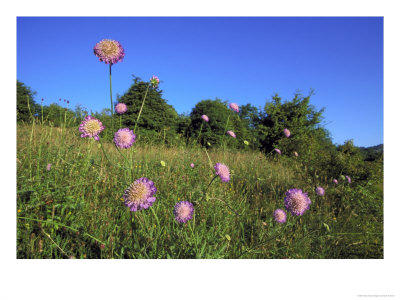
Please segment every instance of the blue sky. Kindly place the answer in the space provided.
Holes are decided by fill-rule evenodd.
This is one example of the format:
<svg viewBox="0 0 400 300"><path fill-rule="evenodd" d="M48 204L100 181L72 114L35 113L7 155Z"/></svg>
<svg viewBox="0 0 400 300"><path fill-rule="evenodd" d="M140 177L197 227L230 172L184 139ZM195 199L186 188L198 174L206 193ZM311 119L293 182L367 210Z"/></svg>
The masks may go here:
<svg viewBox="0 0 400 300"><path fill-rule="evenodd" d="M98 111L109 107L109 88L108 65L98 61L93 52L94 44L105 38L117 40L123 45L126 54L123 61L113 66L113 96L126 92L132 83L132 74L146 80L155 74L162 80L160 87L163 91L163 98L180 113L189 113L196 103L204 99L220 98L240 105L249 103L260 108L277 93L285 100L290 100L298 89L307 95L311 88L316 91L310 102L318 109L325 107L325 126L331 133L334 143L340 144L351 138L357 146L370 146L383 143L383 17L241 17L126 17L112 18L86 17L18 17L17 22L17 78L37 92L36 102L43 98L46 105L56 101L60 98L69 100L72 106L79 104Z"/></svg>

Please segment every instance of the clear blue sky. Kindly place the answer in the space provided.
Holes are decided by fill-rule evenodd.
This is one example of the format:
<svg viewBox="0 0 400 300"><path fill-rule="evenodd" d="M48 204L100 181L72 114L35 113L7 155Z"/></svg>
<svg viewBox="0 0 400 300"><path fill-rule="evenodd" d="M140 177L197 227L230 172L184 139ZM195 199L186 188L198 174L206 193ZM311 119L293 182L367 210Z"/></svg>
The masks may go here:
<svg viewBox="0 0 400 300"><path fill-rule="evenodd" d="M261 108L276 92L285 100L291 100L297 89L307 95L311 88L316 91L310 102L318 109L325 107L325 126L331 133L334 143L340 144L349 139L353 139L356 146L370 146L383 143L383 17L340 17L336 18L320 17L219 17L124 17L114 18L85 17L18 17L17 22L17 78L37 92L35 99L38 103L42 97L45 104L58 103L59 98L70 100L72 108L78 103L97 112L110 107L108 65L99 61L93 54L93 45L105 38L118 40L125 49L125 59L113 66L113 97L128 90L132 82L132 73L146 81L154 74L162 80L160 87L163 91L163 98L180 113L189 113L199 100L220 98L240 105L249 103Z"/></svg>

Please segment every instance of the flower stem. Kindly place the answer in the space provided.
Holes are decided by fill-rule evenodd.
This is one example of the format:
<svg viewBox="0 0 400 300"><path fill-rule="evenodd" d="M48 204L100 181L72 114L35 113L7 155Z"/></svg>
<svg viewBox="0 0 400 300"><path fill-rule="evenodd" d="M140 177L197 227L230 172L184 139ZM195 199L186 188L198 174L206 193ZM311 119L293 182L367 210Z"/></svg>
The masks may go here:
<svg viewBox="0 0 400 300"><path fill-rule="evenodd" d="M144 105L147 95L150 85L150 83L148 83L148 84L144 98L139 112L137 119L135 123L135 126L133 132L136 133L136 129L138 122L139 119Z"/></svg>
<svg viewBox="0 0 400 300"><path fill-rule="evenodd" d="M112 93L112 74L111 69L112 65L110 62L109 66L109 70L110 84L110 94L111 110L111 123L112 131L114 132L113 115L113 110Z"/></svg>

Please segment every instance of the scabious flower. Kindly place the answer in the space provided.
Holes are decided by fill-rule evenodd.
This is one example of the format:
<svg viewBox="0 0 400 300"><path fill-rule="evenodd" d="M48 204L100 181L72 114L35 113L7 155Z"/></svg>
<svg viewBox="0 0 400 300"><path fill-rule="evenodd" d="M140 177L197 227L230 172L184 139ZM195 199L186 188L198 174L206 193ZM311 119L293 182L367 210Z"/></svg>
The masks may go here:
<svg viewBox="0 0 400 300"><path fill-rule="evenodd" d="M194 168L195 167L194 163L192 163L190 164L191 168Z"/></svg>
<svg viewBox="0 0 400 300"><path fill-rule="evenodd" d="M274 218L276 222L281 223L285 223L287 218L285 211L281 209L276 209L274 212Z"/></svg>
<svg viewBox="0 0 400 300"><path fill-rule="evenodd" d="M284 199L284 204L286 209L294 216L299 216L304 214L306 210L308 210L311 204L311 201L307 194L308 193L303 193L301 189L291 189L286 192L286 196Z"/></svg>
<svg viewBox="0 0 400 300"><path fill-rule="evenodd" d="M132 211L136 211L146 209L150 207L154 203L156 199L153 195L157 192L157 188L155 187L154 182L148 179L149 178L142 177L131 184L125 191L123 197L125 205Z"/></svg>
<svg viewBox="0 0 400 300"><path fill-rule="evenodd" d="M236 112L239 112L239 108L238 104L234 103L230 103L229 105L230 109L231 109Z"/></svg>
<svg viewBox="0 0 400 300"><path fill-rule="evenodd" d="M229 168L225 165L220 163L216 163L215 167L214 165L215 172L216 170L216 175L218 175L221 179L222 182L229 182L230 180L230 173Z"/></svg>
<svg viewBox="0 0 400 300"><path fill-rule="evenodd" d="M338 184L338 180L337 179L333 179L333 183Z"/></svg>
<svg viewBox="0 0 400 300"><path fill-rule="evenodd" d="M107 64L114 64L121 61L124 57L125 54L122 46L118 41L107 39L103 39L103 40L97 43L94 48L94 53L99 59L99 60L104 62Z"/></svg>
<svg viewBox="0 0 400 300"><path fill-rule="evenodd" d="M79 127L79 131L82 132L81 136L82 138L86 137L93 138L96 140L99 140L99 135L105 128L102 123L102 122L95 118L89 115L85 117L85 118L81 123Z"/></svg>
<svg viewBox="0 0 400 300"><path fill-rule="evenodd" d="M153 88L156 88L158 86L159 82L159 78L157 76L153 75L150 80L150 82Z"/></svg>
<svg viewBox="0 0 400 300"><path fill-rule="evenodd" d="M283 131L283 132L286 137L290 137L291 133L290 132L286 127Z"/></svg>
<svg viewBox="0 0 400 300"><path fill-rule="evenodd" d="M49 163L46 168L47 171L50 171L51 170L51 166L53 166Z"/></svg>
<svg viewBox="0 0 400 300"><path fill-rule="evenodd" d="M228 133L227 134L234 138L236 138L236 136L234 132L230 130L226 132Z"/></svg>
<svg viewBox="0 0 400 300"><path fill-rule="evenodd" d="M115 112L119 114L122 114L126 112L127 110L127 105L124 103L118 103L115 107Z"/></svg>
<svg viewBox="0 0 400 300"><path fill-rule="evenodd" d="M180 222L181 223L185 223L193 217L194 208L193 204L187 201L181 201L177 203L176 204L174 208L174 213L176 221Z"/></svg>
<svg viewBox="0 0 400 300"><path fill-rule="evenodd" d="M298 157L298 153L296 152L294 152L294 154L297 158Z"/></svg>
<svg viewBox="0 0 400 300"><path fill-rule="evenodd" d="M317 187L315 191L317 195L322 196L325 194L325 190L321 187L319 187L321 186Z"/></svg>
<svg viewBox="0 0 400 300"><path fill-rule="evenodd" d="M119 129L114 135L114 143L115 143L117 147L126 149L131 147L135 141L136 140L136 136L133 132L133 131L128 128L122 128L124 129Z"/></svg>
<svg viewBox="0 0 400 300"><path fill-rule="evenodd" d="M348 183L351 183L351 178L350 177L346 175L345 178L347 179Z"/></svg>
<svg viewBox="0 0 400 300"><path fill-rule="evenodd" d="M207 115L202 115L201 117L205 122L209 122L209 119Z"/></svg>
<svg viewBox="0 0 400 300"><path fill-rule="evenodd" d="M276 148L273 150L279 154L281 154L281 151L278 149Z"/></svg>

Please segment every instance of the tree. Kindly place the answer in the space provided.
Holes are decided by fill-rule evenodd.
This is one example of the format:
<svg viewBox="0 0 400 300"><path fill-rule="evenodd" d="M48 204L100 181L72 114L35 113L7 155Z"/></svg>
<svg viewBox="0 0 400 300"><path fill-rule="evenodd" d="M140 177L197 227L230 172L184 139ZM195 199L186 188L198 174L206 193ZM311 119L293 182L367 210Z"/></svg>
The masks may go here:
<svg viewBox="0 0 400 300"><path fill-rule="evenodd" d="M307 139L316 134L322 120L322 114L324 109L317 111L314 106L309 104L312 93L304 98L300 93L296 93L294 98L290 101L282 103L281 99L277 94L273 97L271 102L267 102L261 115L258 128L258 132L262 150L267 153L271 151L279 145L288 149L280 149L283 150L292 151L293 147L299 149L307 146ZM286 138L282 132L285 128L289 129L291 133L290 137L291 141L290 145L284 141ZM319 130L320 136L328 132Z"/></svg>
<svg viewBox="0 0 400 300"><path fill-rule="evenodd" d="M36 93L31 88L27 86L23 83L17 80L17 122L27 122L32 119L31 118L31 112L33 116L35 116L39 110L38 106L35 102L33 98ZM28 104L28 100L29 102L29 107Z"/></svg>
<svg viewBox="0 0 400 300"><path fill-rule="evenodd" d="M157 88L155 89L151 87L148 90L147 95L137 127L137 132L139 128L151 131L162 131L165 129L172 129L175 131L178 118L178 114L172 106L168 104L166 100L162 98L162 91ZM125 94L117 98L118 102L126 103L128 110L122 116L122 120L123 126L133 129L135 125L140 109L148 87L148 83L143 81L138 77L134 77L134 82ZM115 123L119 124L119 120Z"/></svg>

